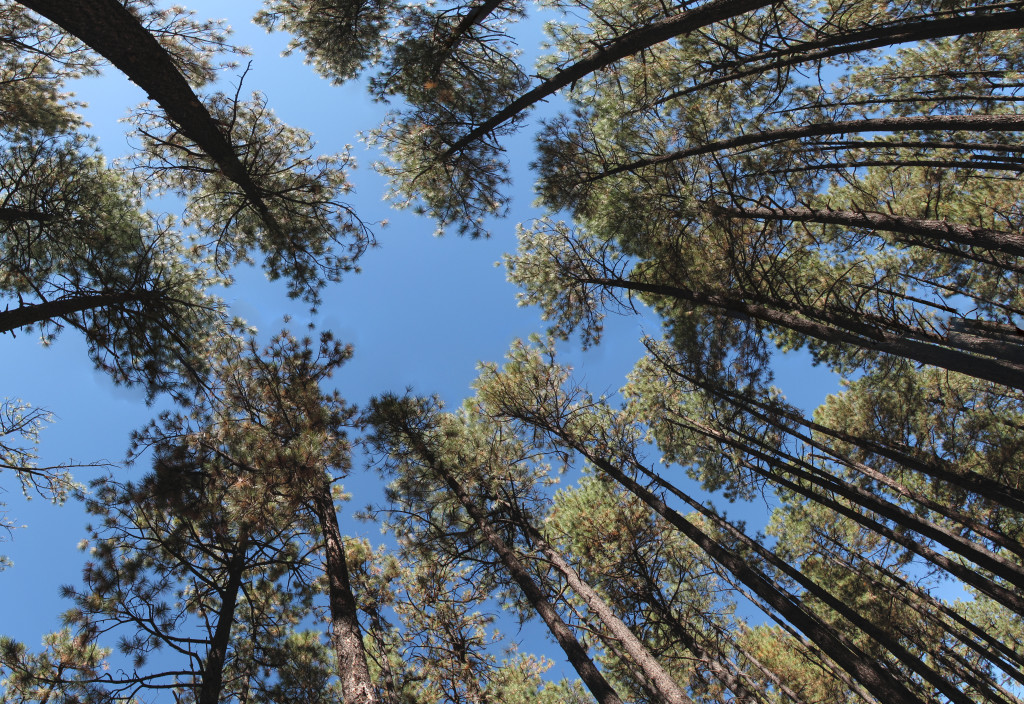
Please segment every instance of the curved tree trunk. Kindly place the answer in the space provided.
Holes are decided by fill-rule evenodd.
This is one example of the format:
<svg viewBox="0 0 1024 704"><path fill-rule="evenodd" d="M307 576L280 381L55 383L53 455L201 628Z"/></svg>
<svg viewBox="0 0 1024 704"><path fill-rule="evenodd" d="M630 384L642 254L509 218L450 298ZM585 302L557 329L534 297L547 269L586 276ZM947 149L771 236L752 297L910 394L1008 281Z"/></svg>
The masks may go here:
<svg viewBox="0 0 1024 704"><path fill-rule="evenodd" d="M737 70L725 75L714 77L695 85L671 93L658 100L658 105L721 84L797 65L822 61L829 58L893 45L966 34L1016 29L1024 26L1024 12L1012 10L961 17L931 19L903 20L893 24L880 27L874 26L830 36L824 39L788 44L785 49L744 57ZM770 63L758 63L766 60Z"/></svg>
<svg viewBox="0 0 1024 704"><path fill-rule="evenodd" d="M629 32L546 80L520 97L462 137L441 156L442 161L447 160L470 144L559 90L619 60L674 37L708 26L715 22L759 9L771 5L774 0L712 0L697 7Z"/></svg>
<svg viewBox="0 0 1024 704"><path fill-rule="evenodd" d="M616 174L635 171L642 168L671 163L688 157L716 153L739 147L770 144L801 139L806 137L873 132L887 132L947 130L982 132L1018 132L1024 130L1024 115L1012 114L993 114L989 115L941 115L897 116L814 123L754 132L729 138L711 141L658 156L641 159L609 168L586 179L585 182L593 182Z"/></svg>
<svg viewBox="0 0 1024 704"><path fill-rule="evenodd" d="M132 303L149 303L161 299L160 294L151 291L103 293L70 295L41 303L22 305L16 308L0 311L0 334L55 318L67 319L74 314L98 308L103 308Z"/></svg>

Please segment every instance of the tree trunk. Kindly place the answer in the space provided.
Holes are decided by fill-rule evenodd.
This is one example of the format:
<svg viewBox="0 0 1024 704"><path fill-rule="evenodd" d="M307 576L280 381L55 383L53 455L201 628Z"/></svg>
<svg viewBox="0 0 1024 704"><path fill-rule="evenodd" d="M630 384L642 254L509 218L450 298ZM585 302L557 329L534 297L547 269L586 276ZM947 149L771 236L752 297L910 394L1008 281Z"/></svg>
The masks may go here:
<svg viewBox="0 0 1024 704"><path fill-rule="evenodd" d="M965 528L1024 559L1024 546L1020 542L977 521L972 516L952 507L943 505L907 487L874 468L839 454L836 450L813 438L788 427L770 413L762 413L746 405L743 400L728 399L731 404L756 418L789 435L800 442L815 450L822 452L839 464L881 484L888 487L901 496L943 517L961 524ZM721 395L709 390L709 392L721 398L725 393ZM1021 569L1014 563L1014 569Z"/></svg>
<svg viewBox="0 0 1024 704"><path fill-rule="evenodd" d="M694 704L691 700L623 621L619 619L603 599L579 574L543 537L538 530L528 523L523 515L515 508L517 523L547 559L564 578L570 587L584 602L590 611L596 615L627 654L639 668L644 678L648 680L662 702L670 704Z"/></svg>
<svg viewBox="0 0 1024 704"><path fill-rule="evenodd" d="M713 387L705 381L675 368L665 360L657 358L664 368L687 382L698 386L711 395L722 398L750 412L753 406L764 409L765 413L756 415L782 430L782 424L770 420L771 416L776 415L794 422L811 431L857 447L869 453L878 455L907 468L979 496L1017 512L1024 513L1024 498L1016 489L974 472L958 473L948 468L923 461L910 454L910 449L905 447L898 448L839 430L808 419L798 413L751 398L740 399L738 395L719 387ZM1002 536L1002 540L985 535L999 544L1012 539ZM802 438L791 430L785 429L789 434ZM828 448L829 454L838 457L834 450ZM1020 554L1021 546L1017 545L1014 552ZM872 469L871 477L879 473ZM859 467L866 466L860 463L854 463ZM823 447L815 442L814 447ZM845 462L847 458L839 458Z"/></svg>
<svg viewBox="0 0 1024 704"><path fill-rule="evenodd" d="M816 40L789 44L785 49L746 56L737 66L738 70L725 75L713 77L698 84L671 93L660 99L657 104L680 98L717 85L801 64L823 61L832 57L851 54L892 45L966 34L1014 29L1024 26L1024 12L1013 10L963 17L932 19L902 20L890 25L869 27ZM759 63L766 60L770 63Z"/></svg>
<svg viewBox="0 0 1024 704"><path fill-rule="evenodd" d="M1015 256L1024 256L1024 236L1018 233L971 226L940 220L927 220L875 212L824 210L798 207L790 208L736 208L711 205L710 210L715 213L741 219L774 220L832 224L933 238L996 251Z"/></svg>
<svg viewBox="0 0 1024 704"><path fill-rule="evenodd" d="M102 293L70 295L42 303L22 305L16 308L0 311L0 334L33 324L56 318L68 319L74 314L93 309L117 306L129 303L149 303L159 299L161 295L152 291L138 291L134 292Z"/></svg>
<svg viewBox="0 0 1024 704"><path fill-rule="evenodd" d="M532 106L565 87L590 74L626 57L674 37L706 27L715 22L762 8L772 4L772 0L712 0L697 7L629 32L553 76L529 91L458 140L439 159L446 161L471 143L493 131L503 123L514 118Z"/></svg>
<svg viewBox="0 0 1024 704"><path fill-rule="evenodd" d="M178 69L169 54L124 5L116 0L21 0L21 4L52 21L108 60L131 80L145 90L148 96L160 105L169 119L177 125L183 135L197 144L217 165L225 176L240 187L269 230L275 231L279 229L264 202L259 188L252 180L233 147Z"/></svg>
<svg viewBox="0 0 1024 704"><path fill-rule="evenodd" d="M716 153L739 147L768 144L796 140L806 137L873 132L927 131L942 130L988 132L1018 132L1024 130L1024 115L1012 114L994 114L990 115L944 115L898 116L815 123L798 126L759 131L724 139L715 140L662 155L638 160L609 168L586 179L585 182L593 182L616 174L635 171L646 167L671 163L688 157Z"/></svg>
<svg viewBox="0 0 1024 704"><path fill-rule="evenodd" d="M759 442L749 436L728 437L725 433L691 419L683 419L682 424L720 443L738 450L766 463L776 471L769 472L752 463L745 463L748 469L771 482L782 485L817 501L824 498L832 508L841 505L826 497L826 493L835 494L849 501L922 536L938 542L953 552L1013 584L1024 584L1024 568L951 530L881 498L874 493L849 483L791 455L766 448L760 450L753 446ZM894 531L859 512L843 507L851 519L915 550L921 547L913 538ZM1008 607L1024 614L1024 601L988 579L983 578L959 563L943 558L942 566L951 565L970 574L971 578L989 583L1002 598L1012 598L1012 603L1002 602ZM812 492L805 487L782 477L778 472L791 475L820 489L825 493Z"/></svg>
<svg viewBox="0 0 1024 704"><path fill-rule="evenodd" d="M325 546L325 569L328 581L328 592L331 622L331 640L336 652L342 691L346 704L376 704L377 698L370 675L358 620L357 605L351 587L343 542L331 492L331 483L326 479L311 501L313 511L319 523Z"/></svg>
<svg viewBox="0 0 1024 704"><path fill-rule="evenodd" d="M876 697L886 703L924 704L921 700L890 674L829 626L807 611L799 601L754 569L740 556L711 538L699 528L672 509L659 497L626 475L616 464L596 455L556 429L551 431L580 452L594 465L639 498L685 535L815 643L824 652ZM701 504L689 499L695 507Z"/></svg>
<svg viewBox="0 0 1024 704"><path fill-rule="evenodd" d="M220 592L221 598L221 608L217 616L217 625L202 668L202 681L196 704L218 704L221 700L221 692L223 681L223 672L230 640L230 634L234 621L234 615L245 569L247 541L243 538L238 541L234 553L228 563L228 582Z"/></svg>
<svg viewBox="0 0 1024 704"><path fill-rule="evenodd" d="M54 215L35 210L13 207L0 207L0 222L15 222L32 221L41 223L50 221L54 219Z"/></svg>
<svg viewBox="0 0 1024 704"><path fill-rule="evenodd" d="M1005 644L917 586L879 564L860 557L861 562L887 579L891 584L872 578L872 583L906 604L925 618L933 619L942 629L979 655L984 661L993 665L1020 684L1024 684L1024 659ZM857 571L857 567L835 552L819 546L819 550L831 560L848 569ZM902 591L911 592L917 599L905 599ZM949 618L952 622L938 619L935 612Z"/></svg>
<svg viewBox="0 0 1024 704"><path fill-rule="evenodd" d="M601 277L582 278L579 283L621 288L634 291L652 293L751 317L757 320L833 344L847 344L871 351L881 352L1019 389L1024 389L1024 364L974 355L912 338L913 330L907 330L900 334L842 318L826 310L818 315L824 322L805 316L803 313L780 309L775 301L770 304L752 303L736 297L696 292L684 287Z"/></svg>
<svg viewBox="0 0 1024 704"><path fill-rule="evenodd" d="M494 552L533 608L543 620L586 686L600 704L622 704L621 699L594 664L587 651L579 642L574 633L564 621L512 549L498 534L461 483L455 479L413 429L403 428L410 445L431 469L437 472L449 490L473 521L488 545Z"/></svg>

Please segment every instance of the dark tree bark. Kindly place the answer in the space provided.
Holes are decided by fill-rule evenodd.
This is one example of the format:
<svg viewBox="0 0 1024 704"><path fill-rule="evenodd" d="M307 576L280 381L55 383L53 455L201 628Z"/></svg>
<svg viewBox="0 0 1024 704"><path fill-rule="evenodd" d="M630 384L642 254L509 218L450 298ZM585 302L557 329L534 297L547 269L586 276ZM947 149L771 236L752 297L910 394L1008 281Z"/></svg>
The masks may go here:
<svg viewBox="0 0 1024 704"><path fill-rule="evenodd" d="M217 617L217 624L202 667L202 681L196 704L219 704L223 680L223 671L227 655L237 602L237 598L242 586L242 580L246 567L246 548L244 539L239 541L237 549L227 566L228 581L220 591L221 597L221 607Z"/></svg>
<svg viewBox="0 0 1024 704"><path fill-rule="evenodd" d="M570 588L584 601L590 611L595 614L627 656L635 663L643 678L647 680L662 702L669 704L694 704L691 700L623 621L615 614L604 599L587 583L564 557L546 541L539 531L517 510L513 508L517 525L552 565L565 579Z"/></svg>
<svg viewBox="0 0 1024 704"><path fill-rule="evenodd" d="M1020 233L972 226L941 220L921 219L875 212L857 211L825 210L799 207L783 208L748 207L740 208L732 207L710 206L711 212L733 218L748 220L766 220L820 223L870 229L937 239L1000 252L1015 256L1024 256L1024 237Z"/></svg>
<svg viewBox="0 0 1024 704"><path fill-rule="evenodd" d="M463 15L451 34L444 42L444 50L449 51L458 45L464 37L473 27L481 22L494 11L499 8L504 0L486 0L473 7Z"/></svg>
<svg viewBox="0 0 1024 704"><path fill-rule="evenodd" d="M890 25L869 27L830 36L814 41L792 43L779 50L746 56L739 62L710 67L709 73L731 67L737 69L728 73L712 77L695 85L675 91L659 99L657 104L680 98L717 85L798 65L823 61L829 58L900 44L952 36L1015 29L1024 26L1024 11L1011 10L963 17L941 18L920 18L900 21Z"/></svg>
<svg viewBox="0 0 1024 704"><path fill-rule="evenodd" d="M68 320L75 314L89 310L132 304L141 304L152 305L159 302L162 297L157 291L136 291L134 292L102 293L71 295L37 304L25 304L13 309L0 311L0 334L30 325L57 318Z"/></svg>
<svg viewBox="0 0 1024 704"><path fill-rule="evenodd" d="M798 599L751 566L749 561L713 538L673 509L661 498L626 474L619 465L623 463L634 464L621 458L611 461L572 436L554 420L538 417L525 410L508 410L509 414L558 439L582 455L597 468L635 495L693 542L808 638L870 692L884 702L915 704L924 704L922 700L886 670L866 655L856 646L804 607ZM775 555L765 550L699 503L642 466L636 465L637 469L686 502L711 521L744 542L769 561ZM815 596L848 613L854 621L864 621L825 591L776 558L773 564L807 589L815 589ZM970 704L970 700L950 689L950 699L961 704ZM881 641L894 653L902 649L897 644ZM600 445L605 442L596 437L592 440Z"/></svg>
<svg viewBox="0 0 1024 704"><path fill-rule="evenodd" d="M159 104L171 121L176 124L183 134L198 145L217 165L225 176L237 184L271 232L279 229L263 200L260 188L254 183L234 148L174 63L171 57L150 32L146 30L125 6L116 0L24 0L20 3L54 22L105 58L145 91L150 98Z"/></svg>
<svg viewBox="0 0 1024 704"><path fill-rule="evenodd" d="M603 704L622 704L621 699L594 664L588 653L548 599L520 559L494 528L461 483L454 478L444 464L416 433L414 429L402 428L405 438L427 466L436 472L473 522L486 543L493 551L533 608L542 619L580 677L597 701Z"/></svg>
<svg viewBox="0 0 1024 704"><path fill-rule="evenodd" d="M41 223L50 221L54 219L54 215L39 211L14 207L0 207L0 222L15 222L32 221Z"/></svg>
<svg viewBox="0 0 1024 704"><path fill-rule="evenodd" d="M911 454L910 448L881 443L818 423L790 410L779 408L753 398L743 398L720 387L713 387L703 380L674 368L664 360L659 358L662 365L685 381L696 385L713 395L723 398L749 412L755 406L764 410L758 417L768 421L775 415L784 418L812 431L855 446L901 465L909 470L917 472L977 495L1013 511L1024 513L1024 496L1016 489L971 471L956 471L948 465L940 465L938 461L926 462ZM1007 548L1003 543L1012 539L997 534L985 533L986 537ZM1024 547L1014 544L1013 551L1018 554L1024 551ZM832 449L828 447L827 452L845 462L847 458L839 458ZM879 473L872 469L870 476L878 478ZM772 423L782 430L782 423ZM823 447L816 442L813 447ZM786 432L797 435L787 428ZM858 467L865 467L860 463L856 463Z"/></svg>
<svg viewBox="0 0 1024 704"><path fill-rule="evenodd" d="M897 531L837 501L824 492L835 494L908 528L942 543L959 554L1015 584L1024 583L1019 575L1020 568L941 526L919 519L906 510L875 498L870 492L843 483L805 464L803 469L797 466L795 458L789 458L790 464L755 449L748 444L752 439L733 440L711 429L687 421L688 427L749 454L771 465L777 471L769 472L750 462L744 462L744 467L775 485L799 494L848 518L870 530L918 554L1017 613L1024 614L1024 598L964 565L932 550L901 531ZM783 475L788 474L823 490L818 492Z"/></svg>
<svg viewBox="0 0 1024 704"><path fill-rule="evenodd" d="M351 587L343 542L331 493L331 483L325 480L321 488L310 500L311 508L319 523L324 542L325 568L328 580L328 594L331 622L330 637L337 656L338 671L345 702L349 704L376 704L377 698L370 675L358 620L357 604Z"/></svg>
<svg viewBox="0 0 1024 704"><path fill-rule="evenodd" d="M637 496L690 539L781 615L809 638L831 658L876 697L885 702L919 704L924 703L887 671L881 668L856 647L810 613L793 597L750 566L746 560L711 538L700 529L673 510L660 498L630 478L613 463L589 453L583 452L592 463ZM955 700L969 704L969 700L960 698Z"/></svg>
<svg viewBox="0 0 1024 704"><path fill-rule="evenodd" d="M580 283L617 288L660 295L739 314L813 338L834 344L845 344L876 352L881 352L1019 389L1024 389L1024 364L966 353L960 350L941 346L946 340L936 335L926 335L918 330L916 334L928 341L914 339L915 331L906 328L899 333L870 325L863 316L860 320L853 320L826 310L817 311L813 318L792 310L792 304L785 308L780 305L751 302L738 297L698 292L684 287L602 277L581 278Z"/></svg>
<svg viewBox="0 0 1024 704"><path fill-rule="evenodd" d="M890 488L903 497L935 513L958 523L971 531L1004 549L1024 558L1024 545L1012 538L976 520L972 516L950 506L941 504L916 491L912 490L876 469L838 453L834 449L791 427L780 420L784 417L807 428L820 429L824 427L798 415L753 399L746 399L723 388L717 387L688 375L680 375L690 383L700 386L703 390L779 430L811 448L820 452L841 465ZM960 488L968 490L965 486L958 484ZM1019 570L1018 565L1013 565L1014 569Z"/></svg>
<svg viewBox="0 0 1024 704"><path fill-rule="evenodd" d="M1018 683L1024 685L1024 659L1003 643L912 583L882 566L861 557L861 561L872 570L883 576L888 582L872 578L872 583L891 594L894 599L899 599L927 619L933 619L944 630ZM858 571L856 566L835 552L819 548L830 559L849 570ZM944 615L950 621L938 620L936 614ZM916 599L907 599L904 592L913 594Z"/></svg>
<svg viewBox="0 0 1024 704"><path fill-rule="evenodd" d="M798 126L766 130L708 142L654 157L642 159L612 167L587 178L585 182L592 182L621 173L636 171L643 168L671 163L689 157L717 153L740 147L773 144L810 137L840 134L853 134L869 132L890 132L947 130L981 132L1018 132L1024 130L1024 115L1010 114L995 114L991 115L932 115L900 116L814 123Z"/></svg>
<svg viewBox="0 0 1024 704"><path fill-rule="evenodd" d="M447 161L469 144L491 132L505 122L514 118L532 106L572 83L619 60L674 37L708 26L714 22L743 14L771 5L774 0L712 0L698 7L650 24L645 27L629 32L574 64L564 69L520 97L457 141L440 157L442 161Z"/></svg>

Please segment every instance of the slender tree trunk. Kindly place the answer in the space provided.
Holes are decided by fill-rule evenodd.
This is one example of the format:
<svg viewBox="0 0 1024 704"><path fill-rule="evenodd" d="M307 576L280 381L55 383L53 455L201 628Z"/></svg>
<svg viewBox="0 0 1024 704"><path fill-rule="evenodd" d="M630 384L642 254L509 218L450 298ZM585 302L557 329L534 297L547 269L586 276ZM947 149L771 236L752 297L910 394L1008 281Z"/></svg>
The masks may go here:
<svg viewBox="0 0 1024 704"><path fill-rule="evenodd" d="M806 635L831 658L882 701L922 704L920 700L901 683L828 626L806 611L793 596L786 593L748 565L745 560L709 537L701 530L671 509L662 500L628 477L612 464L599 458L588 457L603 471L634 493L694 542L713 559L721 564L757 595Z"/></svg>
<svg viewBox="0 0 1024 704"><path fill-rule="evenodd" d="M494 131L497 127L563 88L619 60L674 37L706 27L718 21L750 12L772 4L773 0L711 0L702 5L627 33L574 64L560 71L555 75L529 91L462 137L441 156L441 161L446 161L474 141Z"/></svg>
<svg viewBox="0 0 1024 704"><path fill-rule="evenodd" d="M545 557L566 580L571 589L584 601L590 611L596 615L649 682L662 701L668 704L694 704L691 700L623 621L614 613L604 600L579 574L543 537L537 529L532 526L518 510L514 509L516 513L516 521Z"/></svg>
<svg viewBox="0 0 1024 704"><path fill-rule="evenodd" d="M751 471L773 483L779 483L814 500L834 494L920 535L940 543L953 552L1013 584L1024 584L1024 568L951 530L883 499L872 492L844 481L794 456L767 448L753 437L737 434L736 439L692 419L684 419L685 425L715 441L746 453L772 467L775 471L769 472L752 463L745 463ZM885 529L892 540L902 540L913 549L920 547L917 540L894 531L857 511L846 508L851 519L873 530ZM1011 603L1003 602L1006 606L1024 614L1024 600L1008 596L1008 591L956 562L943 558L943 566L950 564L995 588L997 593L1005 598L1015 598ZM819 488L823 492L814 492L785 478L781 474L787 474ZM831 506L841 506L831 499L826 498Z"/></svg>
<svg viewBox="0 0 1024 704"><path fill-rule="evenodd" d="M970 700L939 673L905 648L897 640L834 596L829 592L707 508L641 465L635 465L638 470L681 499L722 529L735 537L788 577L800 584L809 593L891 652L894 656L954 702L961 704L970 704ZM957 563L926 548L903 534L898 534L882 524L867 518L843 505L805 487L763 470L749 463L743 463L748 469L790 490L805 496L920 554L968 583L997 598L1003 603L1021 601L1014 594ZM796 473L795 468L787 466L784 471ZM801 478L810 480L809 475Z"/></svg>
<svg viewBox="0 0 1024 704"><path fill-rule="evenodd" d="M351 588L343 541L331 492L330 482L326 478L311 502L313 511L320 525L325 547L325 559L331 622L331 640L336 652L342 691L346 704L376 704L377 698L370 675L360 629L356 601Z"/></svg>
<svg viewBox="0 0 1024 704"><path fill-rule="evenodd" d="M472 7L461 17L459 22L443 45L444 51L451 51L461 42L465 34L478 24L499 7L506 0L485 0Z"/></svg>
<svg viewBox="0 0 1024 704"><path fill-rule="evenodd" d="M936 673L862 617L825 590L702 505L634 460L619 459L613 463L593 450L583 441L578 440L556 423L533 415L528 411L520 411L515 416L557 437L584 456L595 466L635 495L678 529L809 638L835 662L848 672L870 692L884 702L922 702L890 673L866 656L858 647L806 609L790 594L749 565L748 561L709 536L670 507L659 497L627 475L618 465L624 462L680 498L719 528L736 538L813 595L869 635L925 678L954 702L967 704L971 702ZM600 446L605 443L599 438L592 438Z"/></svg>
<svg viewBox="0 0 1024 704"><path fill-rule="evenodd" d="M743 315L817 339L834 344L847 344L871 351L881 352L1019 389L1024 389L1024 364L978 356L911 338L912 330L899 334L842 318L823 310L818 315L824 322L808 317L801 313L778 309L774 302L770 305L749 302L738 298L698 292L679 286L656 284L604 277L580 278L580 283L612 287L661 295Z"/></svg>
<svg viewBox="0 0 1024 704"><path fill-rule="evenodd" d="M871 577L873 584L889 593L893 598L900 599L924 618L934 620L942 629L979 655L985 662L993 665L1019 684L1024 684L1024 672L1020 669L1024 664L1024 659L1000 641L950 608L944 603L883 566L860 557L861 562L890 581L886 582ZM856 566L834 551L819 546L820 550L831 560L850 571L859 571ZM912 593L917 599L906 599L904 592ZM936 613L951 620L947 621L937 618ZM842 549L846 546L836 546Z"/></svg>
<svg viewBox="0 0 1024 704"><path fill-rule="evenodd" d="M740 219L773 220L821 223L871 229L938 239L1000 252L1016 256L1024 256L1024 237L1019 233L971 226L940 220L928 220L874 212L825 210L799 207L787 208L737 208L712 205L710 209L714 213Z"/></svg>
<svg viewBox="0 0 1024 704"><path fill-rule="evenodd" d="M855 460L820 441L793 428L791 424L784 422L783 418L811 431L837 437L833 430L809 420L788 408L784 408L751 397L747 397L704 379L677 369L661 357L656 355L658 361L666 371L699 388L713 397L729 404L733 407L762 421L813 449L823 453L841 465L892 489L901 496L944 517L959 523L966 528L996 545L1024 558L1024 547L1019 541L993 529L961 511L941 504L906 486L874 468ZM969 492L977 493L972 481L954 482L957 487ZM861 438L846 435L844 441L867 450ZM952 483L960 476L950 474L949 478L943 477L943 481ZM1008 487L1003 487L996 493L1001 494L1012 490Z"/></svg>
<svg viewBox="0 0 1024 704"><path fill-rule="evenodd" d="M698 84L671 93L658 100L658 105L725 83L797 65L823 61L832 57L851 54L892 45L966 34L1014 29L1024 26L1024 12L1013 10L953 18L905 20L889 25L846 32L813 41L791 43L781 50L746 56L734 65L739 69L727 74L713 77ZM711 71L727 66L723 64Z"/></svg>
<svg viewBox="0 0 1024 704"><path fill-rule="evenodd" d="M734 148L757 145L772 144L809 137L839 134L853 134L869 132L888 132L948 130L982 132L1016 132L1024 130L1024 115L1012 114L993 114L989 115L934 115L898 116L812 123L794 127L788 127L759 131L724 139L714 140L659 156L642 159L612 167L587 178L584 182L593 182L616 174L635 171L647 167L671 163L689 157L722 152Z"/></svg>
<svg viewBox="0 0 1024 704"><path fill-rule="evenodd" d="M814 642L824 652L881 701L889 703L923 704L922 700L840 634L808 611L791 595L750 566L747 561L709 536L702 530L669 507L663 500L628 476L614 463L596 454L558 428L526 415L523 420L537 424L583 454L592 464L639 498L675 527ZM697 502L686 497L697 510L712 515ZM679 490L672 487L673 493L680 494Z"/></svg>
<svg viewBox="0 0 1024 704"><path fill-rule="evenodd" d="M763 409L767 413L757 415L782 430L782 424L768 420L775 415L794 422L811 431L857 447L871 454L875 454L907 468L979 496L1017 512L1024 513L1024 498L1018 490L974 472L955 472L950 469L915 458L905 446L899 448L845 432L810 420L798 413L751 398L740 399L738 395L717 386L713 387L704 380L680 370L666 360L656 357L663 368L687 382L698 386L713 395L749 410L753 406ZM829 454L838 457L833 449L828 448ZM795 434L792 430L786 429L791 434ZM855 463L859 466L866 466L861 463Z"/></svg>
<svg viewBox="0 0 1024 704"><path fill-rule="evenodd" d="M407 440L426 465L436 472L472 520L487 544L495 553L509 574L519 587L531 606L540 616L586 686L600 704L623 704L619 696L595 665L587 652L544 594L542 590L510 546L498 534L461 483L455 479L413 429L403 428Z"/></svg>
<svg viewBox="0 0 1024 704"><path fill-rule="evenodd" d="M220 704L223 681L223 674L237 602L238 593L241 589L245 569L247 540L242 538L238 541L235 551L227 565L228 582L220 592L221 600L221 607L217 617L217 625L202 668L202 681L196 704Z"/></svg>
<svg viewBox="0 0 1024 704"><path fill-rule="evenodd" d="M990 541L997 546L1024 558L1024 546L1020 542L977 521L970 515L949 506L945 506L909 488L874 468L840 454L833 448L789 427L770 413L763 413L747 405L742 400L727 398L728 402L812 448L825 454L841 465L894 490L899 495L943 517L956 522L978 535ZM713 391L708 391L721 398L725 396L717 394ZM1013 569L1021 569L1015 563Z"/></svg>
<svg viewBox="0 0 1024 704"><path fill-rule="evenodd" d="M923 557L1018 614L1024 614L1024 598L958 561L949 558L927 547L914 538L866 516L860 512L803 485L789 480L776 473L769 473L750 463L743 463L746 468L771 482L816 502ZM806 481L817 484L813 476L787 465L784 471ZM835 486L826 486L825 489L843 495L842 489ZM835 609L843 614L842 605L837 603ZM1019 584L1018 580L1010 584Z"/></svg>
<svg viewBox="0 0 1024 704"><path fill-rule="evenodd" d="M1019 174L1024 172L1024 164L993 161L984 161L980 162L969 159L930 159L901 157L888 159L865 159L811 163L787 168L773 169L773 175L813 172L819 175L832 171L841 171L849 169L863 169L869 167L884 167L893 169L919 167L949 170L958 169L969 169L973 171L1007 171ZM913 243L918 240L897 238L899 241Z"/></svg>

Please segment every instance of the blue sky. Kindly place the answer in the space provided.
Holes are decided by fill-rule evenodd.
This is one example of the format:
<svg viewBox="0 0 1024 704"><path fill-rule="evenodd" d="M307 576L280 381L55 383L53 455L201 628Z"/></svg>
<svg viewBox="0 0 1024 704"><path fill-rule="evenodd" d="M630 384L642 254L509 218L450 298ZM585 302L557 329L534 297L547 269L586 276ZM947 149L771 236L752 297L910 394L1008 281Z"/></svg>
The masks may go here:
<svg viewBox="0 0 1024 704"><path fill-rule="evenodd" d="M332 86L303 64L300 56L279 57L287 38L279 33L269 36L249 22L256 3L236 1L208 3L199 16L225 16L236 30L235 41L253 48L252 66L243 91L262 90L281 121L312 131L322 152L337 152L352 143L360 168L351 175L356 188L349 201L367 222L390 221L388 228L375 227L380 248L370 251L361 262L362 272L326 289L316 324L355 346L355 356L335 379L346 399L361 405L372 395L409 386L422 393L439 393L453 407L467 395L479 361L501 360L513 339L544 330L537 311L516 307L516 289L505 281L504 269L495 266L505 252L515 249L515 223L535 217L528 165L533 150L528 132L510 145L515 183L513 211L508 219L492 223L490 241L434 236L432 221L391 210L382 200L384 181L369 168L374 157L357 142L359 132L376 126L385 108L371 103L362 85ZM52 411L56 420L43 430L39 449L41 465L66 461L118 463L124 456L130 431L145 424L160 407L146 408L142 392L115 387L89 363L82 341L69 331L45 350L31 332L3 338L4 394ZM86 518L77 503L56 508L40 500L22 502L11 476L2 477L9 519L29 527L16 530L0 548L16 565L0 575L0 594L6 607L3 632L37 647L42 634L59 626L57 616L67 605L57 597L58 584L77 583L83 557L74 547L83 536ZM609 319L603 344L583 354L574 344L564 345L564 354L593 392L616 390L642 351L639 339L645 333L659 335L659 323L652 318L616 317ZM74 89L90 106L85 114L105 153L114 158L125 151L124 127L118 120L145 95L118 73L108 69L103 78L86 80ZM305 305L287 300L283 285L268 283L257 269L239 272L237 285L224 293L233 310L268 336L281 329L284 315L295 316L291 327L298 333L308 318ZM808 406L836 387L834 378L823 369L808 371L806 355L788 355L780 361L779 379L791 398ZM350 514L378 494L377 477L356 471L345 485L355 496L342 518L343 531L379 541L377 527L353 521ZM96 470L82 470L75 474L84 483ZM139 475L147 469L141 464L130 471ZM237 82L237 71L224 80Z"/></svg>

